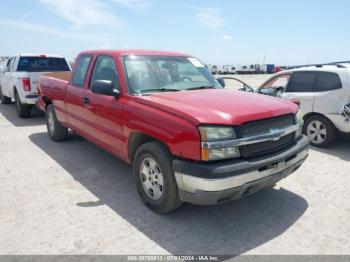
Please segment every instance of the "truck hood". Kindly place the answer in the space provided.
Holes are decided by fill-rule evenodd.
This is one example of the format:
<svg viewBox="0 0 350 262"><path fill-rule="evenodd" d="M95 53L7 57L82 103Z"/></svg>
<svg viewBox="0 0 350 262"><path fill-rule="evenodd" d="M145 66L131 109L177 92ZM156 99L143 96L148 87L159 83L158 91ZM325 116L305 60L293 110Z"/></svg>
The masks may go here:
<svg viewBox="0 0 350 262"><path fill-rule="evenodd" d="M225 89L208 89L204 90L183 91L175 92L157 93L147 96L137 97L138 102L161 110L187 120L196 124L211 124L234 125L239 125L246 122L278 116L297 112L298 107L289 101L263 95Z"/></svg>

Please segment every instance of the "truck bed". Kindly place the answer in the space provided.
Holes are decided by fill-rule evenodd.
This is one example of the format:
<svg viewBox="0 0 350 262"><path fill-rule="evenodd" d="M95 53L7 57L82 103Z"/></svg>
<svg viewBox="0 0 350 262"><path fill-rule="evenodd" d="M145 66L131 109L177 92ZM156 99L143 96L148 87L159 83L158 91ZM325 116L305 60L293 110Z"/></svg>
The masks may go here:
<svg viewBox="0 0 350 262"><path fill-rule="evenodd" d="M46 96L51 98L56 107L61 109L64 113L64 102L66 87L69 81L71 73L69 70L64 72L58 72L46 73L40 76L39 81L39 91L40 95L38 100L37 105L41 110L46 111L45 103L42 97Z"/></svg>
<svg viewBox="0 0 350 262"><path fill-rule="evenodd" d="M58 72L46 73L42 75L45 76L46 76L50 78L54 78L66 81L69 81L71 73L70 71L67 71L63 72Z"/></svg>

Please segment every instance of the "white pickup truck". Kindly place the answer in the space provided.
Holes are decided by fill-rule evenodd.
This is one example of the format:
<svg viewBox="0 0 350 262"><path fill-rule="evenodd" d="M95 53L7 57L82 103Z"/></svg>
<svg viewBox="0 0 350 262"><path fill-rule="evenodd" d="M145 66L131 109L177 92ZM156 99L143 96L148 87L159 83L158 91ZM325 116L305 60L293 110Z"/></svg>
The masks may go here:
<svg viewBox="0 0 350 262"><path fill-rule="evenodd" d="M71 71L71 67L64 57L55 55L43 55L21 54L10 58L8 60L5 67L4 66L0 72L0 99L2 104L10 104L14 98L19 117L24 118L30 117L31 111L36 102L38 96L37 91L37 87L39 76L44 73L50 72L67 71Z"/></svg>

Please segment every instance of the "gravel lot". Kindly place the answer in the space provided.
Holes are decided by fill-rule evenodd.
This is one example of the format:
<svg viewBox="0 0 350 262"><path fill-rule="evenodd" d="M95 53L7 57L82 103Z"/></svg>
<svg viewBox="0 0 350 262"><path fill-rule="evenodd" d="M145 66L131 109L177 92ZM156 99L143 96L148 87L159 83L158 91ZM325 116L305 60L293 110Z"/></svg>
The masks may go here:
<svg viewBox="0 0 350 262"><path fill-rule="evenodd" d="M232 255L239 254L350 254L350 141L343 139L328 150L311 149L309 158L300 170L278 184L276 188L264 191L240 200L219 206L205 207L186 205L176 212L167 216L160 216L153 213L144 206L138 196L131 175L131 168L114 157L76 135L72 134L69 140L61 143L55 143L49 140L44 123L44 116L39 111L30 119L19 119L16 114L14 105L0 105L0 254L218 254ZM243 79L256 87L266 76L244 76Z"/></svg>

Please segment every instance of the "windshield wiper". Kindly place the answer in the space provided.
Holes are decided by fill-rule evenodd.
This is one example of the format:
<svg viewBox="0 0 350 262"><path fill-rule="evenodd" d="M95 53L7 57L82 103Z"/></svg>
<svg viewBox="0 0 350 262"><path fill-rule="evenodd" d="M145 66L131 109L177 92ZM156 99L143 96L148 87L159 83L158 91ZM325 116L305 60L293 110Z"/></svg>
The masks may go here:
<svg viewBox="0 0 350 262"><path fill-rule="evenodd" d="M193 90L208 89L217 89L213 86L209 86L205 85L204 86L194 87L186 89L187 90Z"/></svg>
<svg viewBox="0 0 350 262"><path fill-rule="evenodd" d="M154 89L147 89L141 90L141 93L154 92L169 92L182 91L179 89L163 88L156 88Z"/></svg>

